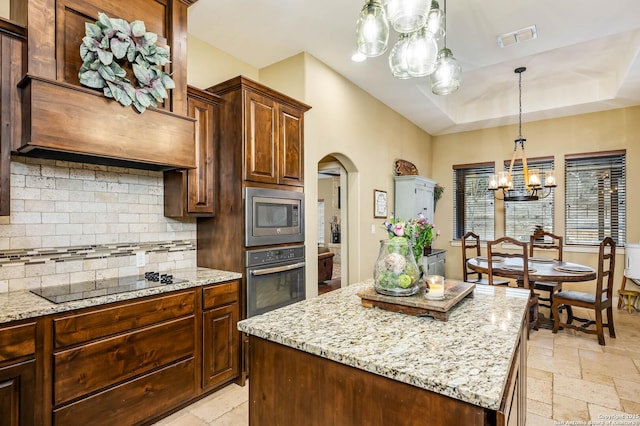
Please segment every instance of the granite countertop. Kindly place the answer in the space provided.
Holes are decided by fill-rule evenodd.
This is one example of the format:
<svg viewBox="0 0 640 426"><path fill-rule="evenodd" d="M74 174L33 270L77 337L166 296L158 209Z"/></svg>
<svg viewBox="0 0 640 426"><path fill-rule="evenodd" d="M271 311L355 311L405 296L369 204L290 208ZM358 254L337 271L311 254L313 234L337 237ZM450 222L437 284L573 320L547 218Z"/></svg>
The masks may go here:
<svg viewBox="0 0 640 426"><path fill-rule="evenodd" d="M6 323L12 321L32 318L94 306L174 291L226 281L241 278L240 273L197 267L172 271L175 277L186 280L180 283L163 285L144 289L74 301L56 304L26 290L21 291L0 293L0 323Z"/></svg>
<svg viewBox="0 0 640 426"><path fill-rule="evenodd" d="M241 321L237 326L243 332L300 350L489 409L499 409L503 391L519 339L520 328L525 315L529 291L524 289L483 286L476 286L472 297L465 298L452 310L447 323L428 317L419 317L361 306L357 292L373 286L373 279Z"/></svg>

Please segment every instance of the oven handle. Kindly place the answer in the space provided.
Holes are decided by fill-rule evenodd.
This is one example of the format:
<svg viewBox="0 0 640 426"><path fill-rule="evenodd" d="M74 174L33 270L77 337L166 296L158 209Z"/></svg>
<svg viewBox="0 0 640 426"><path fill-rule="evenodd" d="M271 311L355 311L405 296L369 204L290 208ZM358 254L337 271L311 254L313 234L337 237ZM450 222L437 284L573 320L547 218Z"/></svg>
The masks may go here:
<svg viewBox="0 0 640 426"><path fill-rule="evenodd" d="M253 271L251 271L251 275L255 276L259 276L277 273L288 271L301 268L307 264L304 262L300 262L294 264L275 267L262 269Z"/></svg>

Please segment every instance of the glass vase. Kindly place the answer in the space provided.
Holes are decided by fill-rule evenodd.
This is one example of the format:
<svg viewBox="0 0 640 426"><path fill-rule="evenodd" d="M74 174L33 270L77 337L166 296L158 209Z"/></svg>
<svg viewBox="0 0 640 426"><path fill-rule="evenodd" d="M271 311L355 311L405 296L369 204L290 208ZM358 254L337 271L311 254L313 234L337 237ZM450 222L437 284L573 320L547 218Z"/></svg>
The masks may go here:
<svg viewBox="0 0 640 426"><path fill-rule="evenodd" d="M374 272L375 290L381 294L393 296L409 296L417 293L419 289L418 282L420 275L418 265L416 264L411 241L402 237L395 237L389 240L381 240L379 256L375 264Z"/></svg>

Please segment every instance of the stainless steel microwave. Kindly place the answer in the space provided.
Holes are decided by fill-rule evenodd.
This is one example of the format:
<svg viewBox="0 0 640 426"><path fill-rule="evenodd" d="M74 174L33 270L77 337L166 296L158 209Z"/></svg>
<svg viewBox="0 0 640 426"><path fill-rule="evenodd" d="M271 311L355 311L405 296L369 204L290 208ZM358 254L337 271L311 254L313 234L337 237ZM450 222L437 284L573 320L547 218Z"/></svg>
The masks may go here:
<svg viewBox="0 0 640 426"><path fill-rule="evenodd" d="M304 196L303 192L251 187L246 187L245 192L245 245L248 247L266 245L283 244L304 241Z"/></svg>

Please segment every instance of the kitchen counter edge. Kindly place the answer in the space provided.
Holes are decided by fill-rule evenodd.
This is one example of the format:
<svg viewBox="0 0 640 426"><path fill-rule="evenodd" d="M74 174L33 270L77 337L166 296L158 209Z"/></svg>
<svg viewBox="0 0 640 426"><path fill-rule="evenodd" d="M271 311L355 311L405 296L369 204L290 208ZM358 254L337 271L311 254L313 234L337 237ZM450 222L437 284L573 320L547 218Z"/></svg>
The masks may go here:
<svg viewBox="0 0 640 426"><path fill-rule="evenodd" d="M243 274L233 272L199 267L173 271L175 277L184 279L185 282L160 286L122 293L56 304L26 290L0 293L0 324L40 317L52 314L122 301L129 300L201 286L223 282L241 278Z"/></svg>

